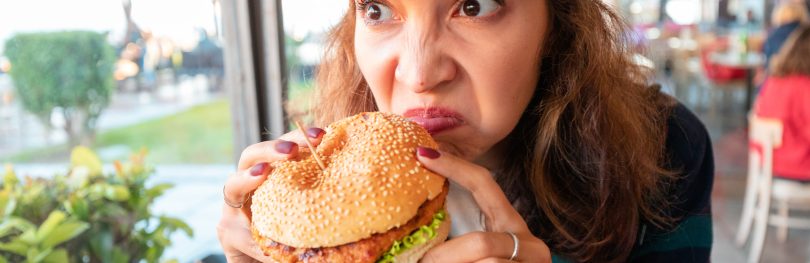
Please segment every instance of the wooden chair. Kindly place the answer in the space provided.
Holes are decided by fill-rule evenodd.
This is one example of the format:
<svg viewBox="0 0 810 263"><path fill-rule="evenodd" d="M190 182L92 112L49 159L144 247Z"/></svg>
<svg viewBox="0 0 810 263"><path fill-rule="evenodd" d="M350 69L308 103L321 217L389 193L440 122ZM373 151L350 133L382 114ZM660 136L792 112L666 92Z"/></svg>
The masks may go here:
<svg viewBox="0 0 810 263"><path fill-rule="evenodd" d="M761 146L761 151L749 150L749 167L746 190L744 199L742 216L737 235L736 243L739 247L745 245L753 223L753 234L748 258L748 262L759 262L762 252L768 224L778 227L777 237L780 242L786 242L788 227L805 228L810 229L810 218L794 218L789 216L789 209L807 209L810 204L810 184L804 184L796 181L776 178L773 177L773 150L781 146L783 126L779 120L761 118L753 115L749 119L749 140ZM771 214L771 201L776 202L778 213Z"/></svg>

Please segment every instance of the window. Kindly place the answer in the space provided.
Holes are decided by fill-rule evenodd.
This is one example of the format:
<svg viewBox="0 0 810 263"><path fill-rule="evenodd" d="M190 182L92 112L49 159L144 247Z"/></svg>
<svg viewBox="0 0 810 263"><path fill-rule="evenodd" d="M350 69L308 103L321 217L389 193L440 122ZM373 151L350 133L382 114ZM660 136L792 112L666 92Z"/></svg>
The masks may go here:
<svg viewBox="0 0 810 263"><path fill-rule="evenodd" d="M154 231L161 214L185 221L194 232L193 238L177 230L165 237L174 243L163 254L164 259L177 259L182 262L193 261L221 250L214 231L221 205L221 187L225 177L233 171L236 156L243 146L234 144L247 132L232 118L233 99L237 86L229 85L225 73L225 54L238 54L239 45L226 45L224 25L236 25L235 16L223 16L223 10L235 10L231 1L161 0L84 0L80 1L33 0L0 3L0 88L0 163L11 165L21 181L26 176L48 180L69 174L79 181L76 170L69 171L73 146L85 145L99 157L106 174L113 176L103 183L88 185L88 192L99 190L101 203L93 203L92 193L81 197L87 204L101 204L90 211L116 214L116 226L134 236L135 230ZM143 219L141 211L119 209L135 206L133 198L142 198L134 188L116 188L115 183L124 180L114 178L121 167L112 164L117 160L125 161L142 150L147 149L145 162L156 169L145 185L149 188L166 183L175 184L149 206L154 216ZM109 234L112 240L118 240L117 232L97 227L99 222L80 218L70 200L44 200L40 203L17 202L16 216L29 215L31 223L38 225L48 213L32 215L24 210L29 205L40 210L66 212L70 220L78 220L93 226L72 240L85 240L88 244ZM103 249L108 252L118 249L133 257L144 257L148 252L131 243L126 246L117 242ZM20 255L0 250L0 256L12 262L22 260ZM150 248L163 237L149 236ZM4 199L9 193L0 193L0 205L5 206ZM14 237L0 237L0 242L7 242ZM63 251L73 256L80 250Z"/></svg>
<svg viewBox="0 0 810 263"><path fill-rule="evenodd" d="M314 87L314 74L323 52L323 46L328 30L340 20L348 7L345 1L292 0L282 0L286 64L288 79L288 95L287 99L288 105L286 109L290 118L303 118L311 102L310 98Z"/></svg>
<svg viewBox="0 0 810 263"><path fill-rule="evenodd" d="M146 164L155 168L145 187L159 187L166 182L174 185L150 205L152 218L128 221L124 218L136 218L138 212L126 211L114 224L152 232L163 215L183 220L194 233L193 237L184 234L181 227L164 237L173 242L162 255L162 259L177 259L182 262L199 260L222 253L214 230L222 203L221 188L225 177L232 172L241 149L256 142L274 138L290 129L287 117L298 118L305 114L326 31L339 20L348 6L344 2L308 0L210 1L186 0L165 1L153 0L89 0L77 1L34 0L0 4L0 49L0 163L9 165L20 179L27 176L54 181L81 176L83 169L70 169L71 153L82 163L87 162L88 152L73 151L75 145L85 145L99 157L105 175L114 176L129 168L114 163L147 149ZM98 184L86 184L87 188L101 189L98 205L93 211L107 211L112 204L125 204L135 193L125 195L112 182L122 180L113 178ZM35 204L36 209L67 212L68 220L77 220L75 199L55 197L61 186L48 193L47 205ZM113 234L100 232L98 222L86 222L95 226L68 242L92 243ZM145 251L114 243L131 257L144 257ZM0 250L0 256L12 261L23 260L22 256ZM35 225L42 223L45 213L29 219ZM74 257L83 251L72 249L63 252ZM287 101L296 106L284 110L282 104ZM0 205L5 205L3 197L10 193L0 192ZM0 237L0 243L12 240L12 236ZM28 204L18 203L16 214ZM156 241L153 234L149 247L153 248ZM80 199L92 203L92 195Z"/></svg>

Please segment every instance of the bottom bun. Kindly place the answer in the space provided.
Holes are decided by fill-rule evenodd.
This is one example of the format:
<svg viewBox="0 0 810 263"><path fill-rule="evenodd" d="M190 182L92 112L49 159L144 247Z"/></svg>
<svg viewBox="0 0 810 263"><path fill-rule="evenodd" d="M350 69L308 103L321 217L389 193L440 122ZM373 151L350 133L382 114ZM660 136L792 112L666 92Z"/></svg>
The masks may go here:
<svg viewBox="0 0 810 263"><path fill-rule="evenodd" d="M423 244L412 247L402 252L394 257L393 262L398 263L415 263L419 261L424 255L428 250L445 241L449 235L451 223L451 219L448 215L436 231L436 236L427 242Z"/></svg>

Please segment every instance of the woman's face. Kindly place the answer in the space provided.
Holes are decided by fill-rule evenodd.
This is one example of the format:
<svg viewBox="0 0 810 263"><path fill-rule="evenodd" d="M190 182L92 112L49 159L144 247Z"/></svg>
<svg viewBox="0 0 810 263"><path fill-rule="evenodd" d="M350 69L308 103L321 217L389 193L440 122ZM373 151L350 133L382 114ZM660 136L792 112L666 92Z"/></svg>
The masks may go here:
<svg viewBox="0 0 810 263"><path fill-rule="evenodd" d="M396 113L407 117L428 129L444 150L471 161L488 162L490 158L486 155L494 145L506 137L516 125L532 95L539 77L539 56L547 28L548 15L545 0L386 0L372 1L357 0L355 40L355 50L358 63L364 77L371 89L380 111Z"/></svg>

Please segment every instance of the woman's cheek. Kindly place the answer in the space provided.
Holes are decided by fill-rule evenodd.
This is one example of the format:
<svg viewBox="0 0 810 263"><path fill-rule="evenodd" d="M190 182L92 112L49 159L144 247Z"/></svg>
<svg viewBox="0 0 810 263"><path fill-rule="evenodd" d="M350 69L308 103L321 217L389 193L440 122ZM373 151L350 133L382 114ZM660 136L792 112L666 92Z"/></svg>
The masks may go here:
<svg viewBox="0 0 810 263"><path fill-rule="evenodd" d="M365 80L370 87L379 110L388 112L391 111L392 96L395 70L396 70L396 46L392 38L384 38L366 33L360 33L355 39L355 54L358 65Z"/></svg>

